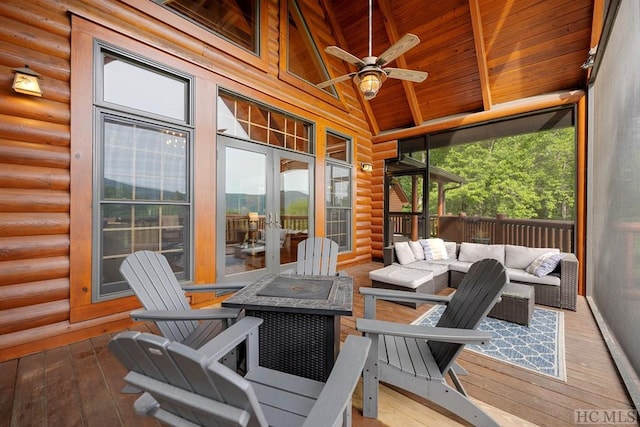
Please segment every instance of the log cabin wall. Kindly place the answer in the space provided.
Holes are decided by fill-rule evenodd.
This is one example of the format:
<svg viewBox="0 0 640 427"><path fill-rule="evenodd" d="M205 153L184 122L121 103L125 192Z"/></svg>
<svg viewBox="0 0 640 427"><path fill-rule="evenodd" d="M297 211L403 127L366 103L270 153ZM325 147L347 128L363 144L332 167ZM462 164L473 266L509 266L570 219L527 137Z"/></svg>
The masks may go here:
<svg viewBox="0 0 640 427"><path fill-rule="evenodd" d="M341 83L341 100L328 99L301 84L283 70L282 13L278 6L286 7L286 1L268 0L262 17L265 54L258 60L228 51L209 34L203 38L203 31L147 0L101 1L4 0L0 5L0 37L3 47L0 53L0 361L64 344L131 325L128 312L138 304L133 296L99 304L90 304L90 266L91 237L85 233L91 197L85 190L91 174L91 161L82 150L91 148L91 141L77 141L73 137L91 129L91 113L73 106L76 99L90 100L92 74L85 73L92 68L71 69L75 62L91 63L90 59L81 57L80 46L93 34L123 42L125 48L142 49L188 65L207 90L220 86L316 123L316 235L324 233L324 134L329 129L352 137L354 142L354 250L339 257L341 265L370 260L372 255L372 237L381 231L381 218L373 219L372 196L381 184L376 175L360 171L360 162L373 162L376 170L381 171L382 159L374 158L369 127L360 98L349 81ZM336 43L327 23L332 21L319 0L304 0L299 3L315 39L328 44ZM26 65L41 74L42 98L19 95L10 90L14 69ZM195 283L215 281L215 267L210 261L215 250L210 242L195 241ZM199 205L200 217L215 218L215 204L210 200ZM346 71L345 64L332 59L328 64L334 76ZM211 171L195 176L196 182L216 176ZM215 222L210 218L203 229L215 234ZM200 112L208 107L198 104ZM374 205L382 202L376 195Z"/></svg>

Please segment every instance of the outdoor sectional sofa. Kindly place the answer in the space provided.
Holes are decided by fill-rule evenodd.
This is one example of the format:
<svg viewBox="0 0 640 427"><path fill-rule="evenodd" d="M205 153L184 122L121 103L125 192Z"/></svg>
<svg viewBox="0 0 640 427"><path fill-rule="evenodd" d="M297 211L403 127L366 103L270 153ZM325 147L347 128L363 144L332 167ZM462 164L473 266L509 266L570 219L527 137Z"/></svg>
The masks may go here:
<svg viewBox="0 0 640 427"><path fill-rule="evenodd" d="M413 260L406 250L406 242L384 248L384 268L372 271L370 275L373 287L381 287L393 289L409 289L417 292L435 293L447 286L456 288L474 261L486 258L496 259L505 265L511 283L528 285L534 288L535 303L563 309L576 310L577 292L578 260L573 253L561 253L557 248L532 248L514 245L443 242L439 239L423 239L417 242L408 242L414 255ZM429 259L421 259L420 246L426 249L427 255L434 244L436 248L441 243L445 247ZM557 261L557 267L547 274L540 274L550 258ZM529 273L535 266L539 267L535 274ZM396 248L401 248L401 253L396 252Z"/></svg>

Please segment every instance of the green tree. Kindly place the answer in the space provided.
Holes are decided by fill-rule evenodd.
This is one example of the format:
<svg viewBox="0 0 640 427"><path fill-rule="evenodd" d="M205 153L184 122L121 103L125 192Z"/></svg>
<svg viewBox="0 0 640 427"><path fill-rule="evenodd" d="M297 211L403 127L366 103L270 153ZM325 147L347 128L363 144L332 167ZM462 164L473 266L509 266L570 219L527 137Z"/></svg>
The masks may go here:
<svg viewBox="0 0 640 427"><path fill-rule="evenodd" d="M430 150L430 164L454 173L466 179L467 183L459 188L447 192L447 211L452 213L465 212L469 215L494 216L499 213L515 218L573 219L575 203L575 145L573 127L487 140L480 142ZM435 189L432 189L431 200L436 200ZM435 213L435 205L431 203L431 213Z"/></svg>
<svg viewBox="0 0 640 427"><path fill-rule="evenodd" d="M285 214L287 215L296 216L301 215L303 216L308 214L308 199L299 199L290 203L285 209Z"/></svg>

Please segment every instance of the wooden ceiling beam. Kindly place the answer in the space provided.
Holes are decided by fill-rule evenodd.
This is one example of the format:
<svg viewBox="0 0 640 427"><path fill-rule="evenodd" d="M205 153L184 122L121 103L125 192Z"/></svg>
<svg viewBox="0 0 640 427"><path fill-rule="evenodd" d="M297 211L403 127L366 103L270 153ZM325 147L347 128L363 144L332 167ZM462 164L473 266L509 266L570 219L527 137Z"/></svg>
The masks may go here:
<svg viewBox="0 0 640 427"><path fill-rule="evenodd" d="M414 83L402 80L402 83L407 100L415 126L423 122L423 117L413 85ZM391 12L391 8L388 3L388 0L381 0L378 2L384 18L385 30L392 46L400 37L398 33L396 24ZM406 60L402 54L401 56L395 59L396 64L401 68L409 68Z"/></svg>
<svg viewBox="0 0 640 427"><path fill-rule="evenodd" d="M485 44L480 9L479 0L469 0L470 16L473 30L475 47L483 102L484 110L486 111L491 109L493 103L489 79L488 65L487 65Z"/></svg>
<svg viewBox="0 0 640 427"><path fill-rule="evenodd" d="M335 37L337 45L348 51L349 46L341 31L338 31L340 26L333 12L334 8L332 4L328 4L330 0L319 0L320 5L323 10L325 15L329 21L331 32ZM354 84L352 78L352 85L356 92L366 118L370 125L371 134L375 135L379 133L380 129L372 109L370 103L365 101L358 87ZM352 72L349 66L343 61L345 67L346 73Z"/></svg>

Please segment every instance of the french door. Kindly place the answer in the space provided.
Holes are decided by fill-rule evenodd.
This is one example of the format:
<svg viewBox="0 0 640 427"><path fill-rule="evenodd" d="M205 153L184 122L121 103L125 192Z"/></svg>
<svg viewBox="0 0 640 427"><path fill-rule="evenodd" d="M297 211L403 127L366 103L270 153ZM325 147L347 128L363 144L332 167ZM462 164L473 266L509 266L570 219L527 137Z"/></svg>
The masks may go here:
<svg viewBox="0 0 640 427"><path fill-rule="evenodd" d="M311 217L313 198L313 157L277 148L218 135L217 184L217 281L254 280L266 273L276 273L292 266L297 260L297 244L313 233Z"/></svg>

